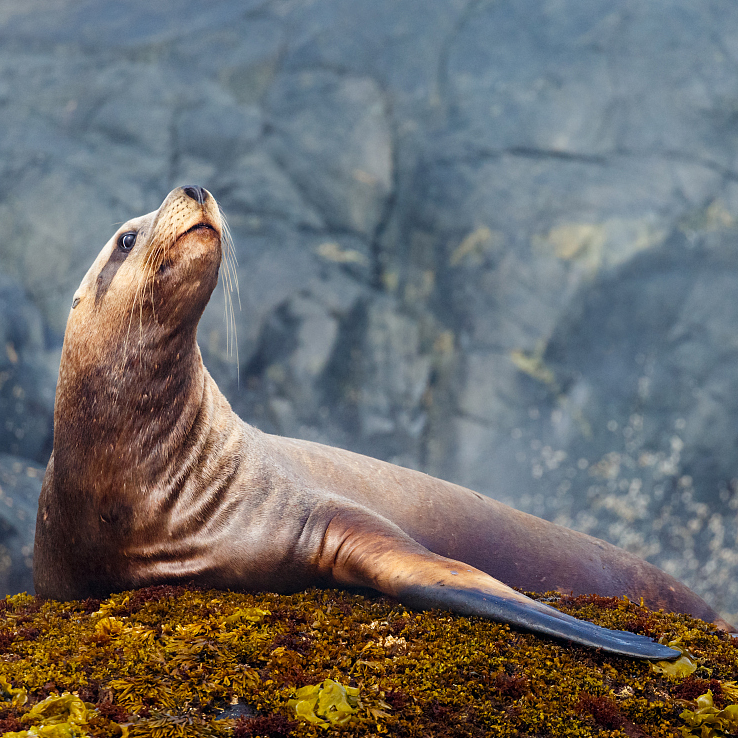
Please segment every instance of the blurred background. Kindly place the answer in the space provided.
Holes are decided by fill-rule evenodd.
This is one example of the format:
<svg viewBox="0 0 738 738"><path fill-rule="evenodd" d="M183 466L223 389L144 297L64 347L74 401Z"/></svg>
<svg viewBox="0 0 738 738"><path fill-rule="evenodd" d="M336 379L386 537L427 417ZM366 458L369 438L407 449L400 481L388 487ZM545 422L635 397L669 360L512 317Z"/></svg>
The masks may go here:
<svg viewBox="0 0 738 738"><path fill-rule="evenodd" d="M143 0L0 0L0 593L31 589L30 565L36 502L52 441L53 400L64 328L73 293L96 254L122 221L155 209L174 185L203 184L217 197L229 220L235 240L242 309L237 315L239 367L227 351L223 288L216 290L198 334L206 364L240 416L264 430L342 446L455 481L540 516L609 540L650 560L687 583L735 624L738 618L738 6L728 0L373 0L211 0L207 3Z"/></svg>

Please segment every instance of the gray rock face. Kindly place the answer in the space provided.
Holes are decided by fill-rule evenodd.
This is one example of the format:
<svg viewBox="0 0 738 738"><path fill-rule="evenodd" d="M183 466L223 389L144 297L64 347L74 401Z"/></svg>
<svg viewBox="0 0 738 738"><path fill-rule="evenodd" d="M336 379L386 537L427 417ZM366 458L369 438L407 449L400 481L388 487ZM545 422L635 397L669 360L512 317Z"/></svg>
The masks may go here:
<svg viewBox="0 0 738 738"><path fill-rule="evenodd" d="M691 240L681 232L603 275L574 296L538 360L524 365L539 390L533 419L513 432L515 460L535 481L521 501L531 511L614 542L658 563L662 568L682 578L724 608L735 596L738 487L734 468L738 429L735 423L738 385L732 368L738 359L735 335L738 299L738 261L732 236L714 235Z"/></svg>
<svg viewBox="0 0 738 738"><path fill-rule="evenodd" d="M15 281L0 273L0 363L0 447L5 452L40 459L48 458L52 444L53 404L58 361L58 352L45 350L44 324L39 311L28 299L21 288Z"/></svg>
<svg viewBox="0 0 738 738"><path fill-rule="evenodd" d="M222 0L184 9L176 2L32 2L0 10L0 450L45 463L51 440L51 399L63 331L73 291L115 224L155 208L173 185L198 182L214 192L230 221L236 246L241 310L235 309L235 347L223 290L216 293L200 326L200 340L208 366L240 415L266 430L337 444L428 471L627 547L676 574L734 620L738 620L738 485L736 244L738 208L735 82L738 65L738 9L726 0L631 2L412 0L347 3L340 0Z"/></svg>
<svg viewBox="0 0 738 738"><path fill-rule="evenodd" d="M272 85L267 102L273 129L270 145L274 157L303 195L322 216L324 223L333 229L348 231L371 237L381 219L392 183L392 140L386 102L378 85L371 79L324 71L306 71L290 75L284 75Z"/></svg>
<svg viewBox="0 0 738 738"><path fill-rule="evenodd" d="M32 557L37 507L44 471L43 467L29 460L0 453L0 591L3 595L26 591L33 594Z"/></svg>

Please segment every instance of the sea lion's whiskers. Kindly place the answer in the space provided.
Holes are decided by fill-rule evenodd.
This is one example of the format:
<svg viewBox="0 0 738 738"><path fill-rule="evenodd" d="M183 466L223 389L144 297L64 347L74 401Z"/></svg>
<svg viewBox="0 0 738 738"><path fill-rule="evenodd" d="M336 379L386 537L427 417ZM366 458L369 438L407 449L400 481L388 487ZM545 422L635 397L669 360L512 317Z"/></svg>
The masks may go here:
<svg viewBox="0 0 738 738"><path fill-rule="evenodd" d="M226 350L232 355L235 346L235 356L237 372L237 386L240 386L240 368L238 347L235 316L232 298L227 294L227 304L229 308L229 315L230 321L226 320L226 345ZM230 348L228 342L229 330L228 325L229 321L232 328L232 334L230 340Z"/></svg>
<svg viewBox="0 0 738 738"><path fill-rule="evenodd" d="M157 249L151 251L150 255L151 257L149 264L150 274L145 284L148 285L153 316L156 323L156 310L154 296L154 287L155 277L161 264L154 266L159 261L157 256L159 249L157 244Z"/></svg>
<svg viewBox="0 0 738 738"><path fill-rule="evenodd" d="M124 355L126 354L132 326L132 321L138 305L139 327L139 357L140 359L143 346L143 305L147 288L150 288L152 296L152 308L153 306L153 286L151 278L152 275L151 266L155 257L156 247L149 247L143 261L141 269L141 279L137 285L130 307L128 325L125 335L124 342Z"/></svg>
<svg viewBox="0 0 738 738"><path fill-rule="evenodd" d="M224 253L227 270L230 278L232 276L239 302L239 309L241 309L239 285L238 284L236 266L237 268L237 257L231 232L224 213L218 205L221 219L221 223L222 235L221 240L224 247Z"/></svg>
<svg viewBox="0 0 738 738"><path fill-rule="evenodd" d="M233 300L234 285L238 302L241 311L241 303L237 272L237 260L232 235L223 211L218 204L221 221L221 247L223 268L222 272L223 278L225 320L226 324L226 353L233 356L234 347L237 370L237 382L240 386L240 367L237 336L237 325Z"/></svg>
<svg viewBox="0 0 738 738"><path fill-rule="evenodd" d="M221 234L221 254L222 256L221 263L223 267L221 272L224 282L224 286L228 291L232 291L233 285L230 270L229 252L233 245L228 243L229 235L227 231L227 227L224 223Z"/></svg>
<svg viewBox="0 0 738 738"><path fill-rule="evenodd" d="M144 262L142 270L142 279L137 288L138 316L139 316L139 337L138 344L139 358L141 358L143 349L143 306L146 295L147 287L151 286L151 280L149 272L154 249L150 249L147 253Z"/></svg>
<svg viewBox="0 0 738 738"><path fill-rule="evenodd" d="M135 312L137 302L141 305L143 291L145 288L146 279L144 275L144 279L137 285L133 296L128 313L128 326L123 341L122 361L125 362L125 357L127 353L128 344L132 325L133 316ZM125 313L122 313L121 322L125 319Z"/></svg>
<svg viewBox="0 0 738 738"><path fill-rule="evenodd" d="M225 269L224 286L224 291L226 318L226 348L228 353L232 355L233 349L233 345L236 341L236 326L231 281ZM238 365L238 357L236 354L236 362ZM237 342L236 344L236 352L237 350Z"/></svg>

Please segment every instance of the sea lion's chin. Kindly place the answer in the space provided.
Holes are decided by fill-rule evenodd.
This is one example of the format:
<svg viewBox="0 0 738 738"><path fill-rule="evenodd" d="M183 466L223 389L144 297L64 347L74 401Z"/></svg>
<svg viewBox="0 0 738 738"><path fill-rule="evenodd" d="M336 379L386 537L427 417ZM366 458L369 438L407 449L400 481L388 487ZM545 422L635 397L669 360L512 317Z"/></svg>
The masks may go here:
<svg viewBox="0 0 738 738"><path fill-rule="evenodd" d="M177 238L169 250L168 256L173 263L180 261L184 263L193 260L198 260L202 263L213 261L219 266L221 255L221 235L214 225L207 221L203 221L193 226Z"/></svg>
<svg viewBox="0 0 738 738"><path fill-rule="evenodd" d="M160 265L154 278L151 291L154 296L154 309L152 317L157 320L157 312L166 317L168 322L181 326L183 321L199 320L217 284L221 258L221 242L219 233L211 226L197 226L181 236L177 239Z"/></svg>

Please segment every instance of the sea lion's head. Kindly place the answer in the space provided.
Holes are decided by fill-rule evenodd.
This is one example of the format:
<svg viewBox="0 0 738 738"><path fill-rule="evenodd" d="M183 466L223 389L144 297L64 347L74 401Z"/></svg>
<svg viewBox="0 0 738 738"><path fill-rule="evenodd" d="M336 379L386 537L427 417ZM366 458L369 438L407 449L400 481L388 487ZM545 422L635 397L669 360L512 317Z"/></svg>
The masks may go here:
<svg viewBox="0 0 738 738"><path fill-rule="evenodd" d="M125 222L102 249L74 295L65 341L81 338L87 343L92 340L115 344L144 346L149 340L160 339L171 331L182 332L195 327L216 284L221 260L224 224L216 202L210 193L201 187L185 186L171 191L158 210Z"/></svg>

